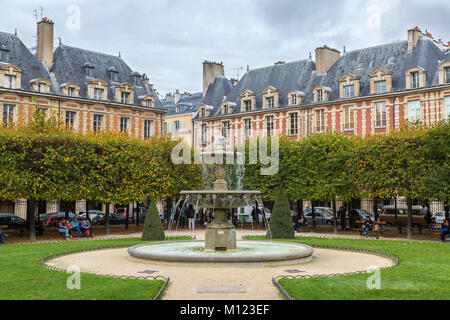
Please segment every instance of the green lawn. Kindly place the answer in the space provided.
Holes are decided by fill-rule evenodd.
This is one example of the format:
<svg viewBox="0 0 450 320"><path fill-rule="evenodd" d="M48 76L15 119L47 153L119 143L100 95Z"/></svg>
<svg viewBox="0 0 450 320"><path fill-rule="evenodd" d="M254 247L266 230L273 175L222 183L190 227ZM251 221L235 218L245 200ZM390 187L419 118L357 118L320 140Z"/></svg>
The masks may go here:
<svg viewBox="0 0 450 320"><path fill-rule="evenodd" d="M366 283L370 275L366 274L320 278L301 279L289 280L284 279L279 282L293 298L299 300L431 300L450 299L450 245L441 243L423 243L395 241L354 240L334 239L298 238L295 242L311 245L342 247L347 248L359 248L379 251L391 254L399 258L400 265L391 269L381 271L381 290L368 290Z"/></svg>
<svg viewBox="0 0 450 320"><path fill-rule="evenodd" d="M0 300L112 300L148 300L154 298L163 285L165 281L154 280L117 279L85 274L81 274L81 290L67 290L66 283L69 274L50 270L40 265L40 260L47 256L83 249L138 245L144 243L138 239L121 239L119 240L103 240L93 241L14 245L0 246L0 285L1 291Z"/></svg>

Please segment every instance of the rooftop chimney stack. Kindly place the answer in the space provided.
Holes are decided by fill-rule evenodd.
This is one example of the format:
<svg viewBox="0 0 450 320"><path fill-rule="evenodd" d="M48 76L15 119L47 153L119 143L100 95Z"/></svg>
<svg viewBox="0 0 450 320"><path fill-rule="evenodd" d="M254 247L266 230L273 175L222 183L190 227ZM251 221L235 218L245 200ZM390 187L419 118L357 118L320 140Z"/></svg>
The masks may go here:
<svg viewBox="0 0 450 320"><path fill-rule="evenodd" d="M173 103L176 104L179 102L180 98L180 93L178 89L177 89L173 96Z"/></svg>
<svg viewBox="0 0 450 320"><path fill-rule="evenodd" d="M418 42L420 37L423 35L419 27L416 26L415 28L408 30L408 51L410 51L414 49Z"/></svg>
<svg viewBox="0 0 450 320"><path fill-rule="evenodd" d="M53 50L54 28L54 22L45 17L37 24L37 59L44 62L49 70L50 70L53 64Z"/></svg>
<svg viewBox="0 0 450 320"><path fill-rule="evenodd" d="M207 91L210 84L211 84L215 81L216 77L223 76L224 76L224 68L223 63L204 61L203 64L203 97L205 97Z"/></svg>
<svg viewBox="0 0 450 320"><path fill-rule="evenodd" d="M327 73L330 68L335 64L340 57L340 51L337 50L329 47L325 45L325 46L317 48L315 52L316 56L315 65L316 63L316 69L319 74L323 74Z"/></svg>

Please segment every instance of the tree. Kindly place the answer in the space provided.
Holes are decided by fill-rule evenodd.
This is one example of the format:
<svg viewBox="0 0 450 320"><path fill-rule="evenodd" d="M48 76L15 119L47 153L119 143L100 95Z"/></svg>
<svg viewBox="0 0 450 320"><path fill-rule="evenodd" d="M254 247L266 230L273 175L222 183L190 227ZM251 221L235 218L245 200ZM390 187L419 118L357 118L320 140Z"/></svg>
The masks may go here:
<svg viewBox="0 0 450 320"><path fill-rule="evenodd" d="M293 228L289 205L284 189L285 188L280 188L279 194L272 211L271 218L269 223L271 234L273 239L295 239L295 233Z"/></svg>
<svg viewBox="0 0 450 320"><path fill-rule="evenodd" d="M142 236L142 241L164 241L165 239L164 229L160 218L158 210L156 206L156 201L152 200L149 206L143 229Z"/></svg>

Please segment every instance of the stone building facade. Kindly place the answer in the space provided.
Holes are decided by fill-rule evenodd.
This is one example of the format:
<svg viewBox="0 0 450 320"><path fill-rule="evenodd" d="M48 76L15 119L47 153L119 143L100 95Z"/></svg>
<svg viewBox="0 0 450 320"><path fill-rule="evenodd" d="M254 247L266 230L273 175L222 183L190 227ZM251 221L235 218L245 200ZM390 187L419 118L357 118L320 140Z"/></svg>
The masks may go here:
<svg viewBox="0 0 450 320"><path fill-rule="evenodd" d="M194 125L195 148L207 148L212 145L216 136L225 134L231 147L241 144L249 137L273 135L283 135L293 139L300 139L314 133L339 132L349 135L366 136L376 134L385 134L398 129L408 120L412 122L419 121L427 126L450 118L450 46L432 38L431 34L422 33L418 27L408 31L408 40L343 53L325 46L316 49L316 60L309 59L287 63L279 62L272 66L248 71L235 86L228 79L219 76L208 88Z"/></svg>
<svg viewBox="0 0 450 320"><path fill-rule="evenodd" d="M37 53L33 55L16 35L0 32L0 103L2 124L6 126L28 122L37 110L32 99L36 97L40 111L48 115L53 114L63 123L81 133L105 130L118 132L122 131L141 139L147 139L162 132L164 109L147 76L131 70L127 64L120 57L68 46L61 44L53 51L54 22L44 17L37 25ZM26 201L20 200L13 204L0 203L1 212L9 212L24 217L26 213ZM47 213L61 210L58 200L45 204ZM78 212L86 209L86 201L80 201L72 205L72 209Z"/></svg>

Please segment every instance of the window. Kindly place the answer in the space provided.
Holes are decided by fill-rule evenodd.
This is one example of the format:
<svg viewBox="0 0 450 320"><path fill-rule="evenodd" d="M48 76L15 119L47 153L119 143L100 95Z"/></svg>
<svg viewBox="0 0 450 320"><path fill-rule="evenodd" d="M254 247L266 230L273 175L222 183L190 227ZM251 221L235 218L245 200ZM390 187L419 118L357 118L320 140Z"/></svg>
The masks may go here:
<svg viewBox="0 0 450 320"><path fill-rule="evenodd" d="M179 121L175 121L175 132L180 132L181 130L181 122Z"/></svg>
<svg viewBox="0 0 450 320"><path fill-rule="evenodd" d="M74 129L75 125L75 122L76 112L66 111L65 117L65 121L66 127L73 129Z"/></svg>
<svg viewBox="0 0 450 320"><path fill-rule="evenodd" d="M7 82L8 88L13 89L15 89L16 85L16 76L11 75L7 75L6 78L7 78Z"/></svg>
<svg viewBox="0 0 450 320"><path fill-rule="evenodd" d="M152 127L153 121L149 120L145 120L144 123L144 139L150 139L152 135Z"/></svg>
<svg viewBox="0 0 450 320"><path fill-rule="evenodd" d="M13 123L14 119L14 114L15 106L13 105L9 105L5 104L4 106L3 104L3 124L7 127L8 127Z"/></svg>
<svg viewBox="0 0 450 320"><path fill-rule="evenodd" d="M349 86L344 86L344 96L345 98L349 98L354 97L355 93L355 89L354 85L347 85Z"/></svg>
<svg viewBox="0 0 450 320"><path fill-rule="evenodd" d="M85 74L87 77L91 77L92 78L93 76L93 72L94 68L92 67L85 67Z"/></svg>
<svg viewBox="0 0 450 320"><path fill-rule="evenodd" d="M411 84L412 88L419 88L419 72L412 72L411 75L411 79L412 83Z"/></svg>
<svg viewBox="0 0 450 320"><path fill-rule="evenodd" d="M353 131L354 129L354 106L347 106L345 107L344 108L344 130L347 131Z"/></svg>
<svg viewBox="0 0 450 320"><path fill-rule="evenodd" d="M449 84L450 84L450 67L449 67L445 68L446 83Z"/></svg>
<svg viewBox="0 0 450 320"><path fill-rule="evenodd" d="M421 107L420 100L414 100L408 102L408 119L410 122L414 122L422 120L421 119Z"/></svg>
<svg viewBox="0 0 450 320"><path fill-rule="evenodd" d="M316 120L316 132L321 133L323 133L325 128L325 119L324 110L318 110L315 112Z"/></svg>
<svg viewBox="0 0 450 320"><path fill-rule="evenodd" d="M116 72L109 71L111 72L109 72L110 76L110 81L115 82L119 81L118 80L118 73Z"/></svg>
<svg viewBox="0 0 450 320"><path fill-rule="evenodd" d="M179 113L181 110L180 106L176 106L176 113Z"/></svg>
<svg viewBox="0 0 450 320"><path fill-rule="evenodd" d="M324 90L320 89L318 90L317 91L317 102L319 102L323 101L323 91Z"/></svg>
<svg viewBox="0 0 450 320"><path fill-rule="evenodd" d="M381 81L376 81L375 84L375 93L378 94L386 93L387 91L387 84L385 80Z"/></svg>
<svg viewBox="0 0 450 320"><path fill-rule="evenodd" d="M103 127L103 115L94 115L93 122L93 129L96 133L101 131Z"/></svg>
<svg viewBox="0 0 450 320"><path fill-rule="evenodd" d="M245 112L250 112L251 110L251 100L245 100L244 102Z"/></svg>
<svg viewBox="0 0 450 320"><path fill-rule="evenodd" d="M44 84L40 83L38 83L38 92L41 92L39 93L43 92Z"/></svg>
<svg viewBox="0 0 450 320"><path fill-rule="evenodd" d="M72 97L75 96L75 88L71 87L68 87L68 96Z"/></svg>
<svg viewBox="0 0 450 320"><path fill-rule="evenodd" d="M122 92L121 95L121 103L126 104L130 103L129 102L130 94L126 92Z"/></svg>
<svg viewBox="0 0 450 320"><path fill-rule="evenodd" d="M38 107L36 112L42 115L42 116L46 116L47 112L47 108Z"/></svg>
<svg viewBox="0 0 450 320"><path fill-rule="evenodd" d="M375 128L385 128L387 123L386 116L387 116L386 111L386 103L384 102L377 102L379 103L375 103Z"/></svg>
<svg viewBox="0 0 450 320"><path fill-rule="evenodd" d="M103 89L101 89L95 88L94 91L94 100L98 100L99 101L103 100Z"/></svg>
<svg viewBox="0 0 450 320"><path fill-rule="evenodd" d="M164 131L167 135L168 131L168 123L164 123Z"/></svg>
<svg viewBox="0 0 450 320"><path fill-rule="evenodd" d="M266 117L266 122L267 136L273 136L274 125L273 120L273 116L270 116Z"/></svg>
<svg viewBox="0 0 450 320"><path fill-rule="evenodd" d="M297 113L294 113L290 114L290 135L298 135L298 115Z"/></svg>
<svg viewBox="0 0 450 320"><path fill-rule="evenodd" d="M201 129L201 142L204 144L208 143L207 142L207 126L206 124L202 124Z"/></svg>
<svg viewBox="0 0 450 320"><path fill-rule="evenodd" d="M0 53L0 59L1 59L0 61L5 63L9 63L10 59L10 52L7 50L1 50Z"/></svg>
<svg viewBox="0 0 450 320"><path fill-rule="evenodd" d="M267 108L272 109L270 108L274 108L274 97L268 97L267 96L266 101Z"/></svg>
<svg viewBox="0 0 450 320"><path fill-rule="evenodd" d="M229 112L229 106L228 105L224 105L223 108L223 114L228 114Z"/></svg>
<svg viewBox="0 0 450 320"><path fill-rule="evenodd" d="M129 122L129 118L123 117L121 117L120 122L120 131L123 132L127 133L129 128L128 129Z"/></svg>
<svg viewBox="0 0 450 320"><path fill-rule="evenodd" d="M297 96L296 94L292 94L291 97L291 104L293 105L297 105Z"/></svg>
<svg viewBox="0 0 450 320"><path fill-rule="evenodd" d="M148 99L146 101L146 106L147 108L151 108L152 106L152 100Z"/></svg>
<svg viewBox="0 0 450 320"><path fill-rule="evenodd" d="M244 121L245 137L250 137L251 135L252 128L250 127L252 126L251 119L245 119Z"/></svg>
<svg viewBox="0 0 450 320"><path fill-rule="evenodd" d="M445 97L445 111L444 115L445 119L443 120L447 121L450 121L450 96L446 96L448 97Z"/></svg>
<svg viewBox="0 0 450 320"><path fill-rule="evenodd" d="M229 138L230 136L230 131L231 127L230 122L226 121L228 122L223 122L222 131L222 136L226 138Z"/></svg>
<svg viewBox="0 0 450 320"><path fill-rule="evenodd" d="M205 108L202 108L200 113L200 117L204 118L206 115Z"/></svg>

